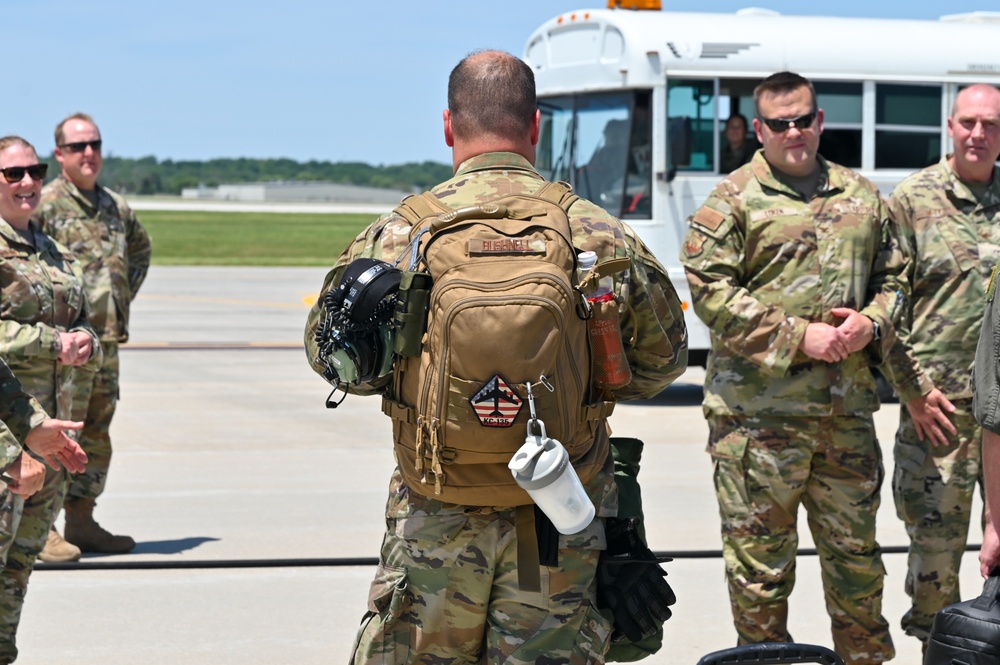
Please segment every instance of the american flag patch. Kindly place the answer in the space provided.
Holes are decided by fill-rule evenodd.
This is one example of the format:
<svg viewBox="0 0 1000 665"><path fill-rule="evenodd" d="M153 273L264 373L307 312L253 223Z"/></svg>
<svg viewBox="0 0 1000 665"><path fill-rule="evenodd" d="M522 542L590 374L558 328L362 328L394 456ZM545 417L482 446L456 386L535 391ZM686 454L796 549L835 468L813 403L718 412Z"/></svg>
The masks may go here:
<svg viewBox="0 0 1000 665"><path fill-rule="evenodd" d="M523 405L523 401L500 375L496 374L470 398L470 403L482 425L488 427L508 427L512 425Z"/></svg>

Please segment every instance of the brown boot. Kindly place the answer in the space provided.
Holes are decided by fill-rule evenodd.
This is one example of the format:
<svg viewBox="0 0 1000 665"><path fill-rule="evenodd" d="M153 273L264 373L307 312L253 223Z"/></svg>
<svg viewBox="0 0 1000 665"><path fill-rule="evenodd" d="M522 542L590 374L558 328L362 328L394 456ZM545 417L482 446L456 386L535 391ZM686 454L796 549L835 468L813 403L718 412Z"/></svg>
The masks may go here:
<svg viewBox="0 0 1000 665"><path fill-rule="evenodd" d="M89 552L109 554L119 554L131 551L135 546L135 540L128 536L113 535L99 525L93 518L95 503L94 499L67 497L64 504L66 518L65 539L78 547L84 552Z"/></svg>
<svg viewBox="0 0 1000 665"><path fill-rule="evenodd" d="M67 562L79 560L81 557L81 550L76 546L68 542L53 528L48 533L47 541L43 549L38 555L38 559L45 562Z"/></svg>

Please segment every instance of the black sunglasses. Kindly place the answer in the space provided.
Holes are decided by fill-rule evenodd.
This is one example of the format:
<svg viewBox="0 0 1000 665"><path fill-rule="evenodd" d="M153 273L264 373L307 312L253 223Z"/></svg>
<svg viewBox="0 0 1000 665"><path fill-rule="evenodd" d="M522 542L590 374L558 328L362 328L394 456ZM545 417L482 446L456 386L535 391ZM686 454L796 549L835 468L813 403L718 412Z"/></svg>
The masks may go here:
<svg viewBox="0 0 1000 665"><path fill-rule="evenodd" d="M817 112L815 111L793 118L766 118L758 115L758 119L774 132L781 133L785 132L792 126L801 130L811 127L817 116Z"/></svg>
<svg viewBox="0 0 1000 665"><path fill-rule="evenodd" d="M48 168L48 164L44 163L40 163L29 166L19 166L0 168L0 172L7 183L19 183L24 177L26 173L35 181L40 181L44 179L47 173Z"/></svg>
<svg viewBox="0 0 1000 665"><path fill-rule="evenodd" d="M67 150L72 153L83 153L89 145L94 152L100 152L102 146L102 142L101 138L96 140L67 143L57 146L62 149Z"/></svg>

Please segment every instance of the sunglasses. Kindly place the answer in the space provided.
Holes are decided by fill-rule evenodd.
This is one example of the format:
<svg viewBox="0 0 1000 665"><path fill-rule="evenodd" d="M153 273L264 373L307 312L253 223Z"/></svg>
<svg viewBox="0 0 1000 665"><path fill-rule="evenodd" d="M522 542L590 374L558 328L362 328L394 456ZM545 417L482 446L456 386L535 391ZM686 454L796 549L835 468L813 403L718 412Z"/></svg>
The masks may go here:
<svg viewBox="0 0 1000 665"><path fill-rule="evenodd" d="M102 146L102 142L101 138L96 140L67 143L57 146L72 153L81 153L85 151L88 146L95 152L100 152Z"/></svg>
<svg viewBox="0 0 1000 665"><path fill-rule="evenodd" d="M22 181L26 172L34 181L40 181L44 179L47 173L48 168L48 164L44 163L40 163L29 166L19 166L0 168L0 174L2 174L6 182L11 184L18 183Z"/></svg>
<svg viewBox="0 0 1000 665"><path fill-rule="evenodd" d="M802 130L811 127L817 116L817 112L815 111L793 118L786 119L782 118L767 118L758 116L758 119L774 132L783 133L793 126L798 129Z"/></svg>

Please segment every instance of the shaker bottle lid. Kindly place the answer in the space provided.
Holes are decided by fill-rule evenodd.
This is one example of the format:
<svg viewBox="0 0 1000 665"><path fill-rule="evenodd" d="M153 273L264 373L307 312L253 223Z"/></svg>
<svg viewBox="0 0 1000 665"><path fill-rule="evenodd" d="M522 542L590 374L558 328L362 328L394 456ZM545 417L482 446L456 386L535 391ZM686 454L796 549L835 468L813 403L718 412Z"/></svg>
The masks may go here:
<svg viewBox="0 0 1000 665"><path fill-rule="evenodd" d="M534 490L546 487L557 481L566 470L569 463L569 456L566 450L562 445L555 443L550 439L545 439L546 446L536 446L541 450L533 464L522 472L517 474L516 480L521 487L526 490Z"/></svg>
<svg viewBox="0 0 1000 665"><path fill-rule="evenodd" d="M512 471L518 473L527 472L544 450L539 437L528 437L524 444L518 450L511 459L508 464L508 468Z"/></svg>

